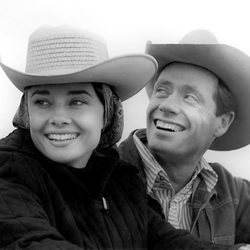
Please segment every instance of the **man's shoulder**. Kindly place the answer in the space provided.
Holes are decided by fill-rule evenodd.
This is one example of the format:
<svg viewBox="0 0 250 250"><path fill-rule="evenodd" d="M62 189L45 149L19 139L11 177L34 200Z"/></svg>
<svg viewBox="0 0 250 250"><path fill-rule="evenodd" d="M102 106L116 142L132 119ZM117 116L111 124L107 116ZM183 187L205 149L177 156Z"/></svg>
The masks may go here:
<svg viewBox="0 0 250 250"><path fill-rule="evenodd" d="M132 130L134 131L130 132L128 136L127 135L127 139L126 137L123 141L120 142L119 147L122 145L126 145L132 143L133 141L133 137L134 133L138 130Z"/></svg>
<svg viewBox="0 0 250 250"><path fill-rule="evenodd" d="M210 165L217 174L218 176L218 181L215 188L216 188L217 192L226 194L226 190L228 190L231 194L233 193L238 194L242 188L243 185L248 185L250 188L250 182L240 177L235 176L228 170L225 167L218 163L209 163Z"/></svg>
<svg viewBox="0 0 250 250"><path fill-rule="evenodd" d="M223 177L227 179L229 178L230 179L238 179L238 177L234 176L226 167L221 164L217 162L210 162L209 164L212 168L218 175L219 176Z"/></svg>

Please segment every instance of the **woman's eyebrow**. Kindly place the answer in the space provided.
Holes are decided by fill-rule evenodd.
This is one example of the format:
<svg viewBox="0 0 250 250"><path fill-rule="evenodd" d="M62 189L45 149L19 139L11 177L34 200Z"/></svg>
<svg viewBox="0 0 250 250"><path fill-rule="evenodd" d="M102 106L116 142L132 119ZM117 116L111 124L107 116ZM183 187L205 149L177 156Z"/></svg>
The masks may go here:
<svg viewBox="0 0 250 250"><path fill-rule="evenodd" d="M85 90L72 90L68 92L67 95L76 95L85 94L91 97L93 95L91 93Z"/></svg>
<svg viewBox="0 0 250 250"><path fill-rule="evenodd" d="M34 91L31 95L31 97L32 97L37 94L40 95L49 95L50 94L48 90L38 90Z"/></svg>
<svg viewBox="0 0 250 250"><path fill-rule="evenodd" d="M67 95L76 95L85 94L91 96L92 96L91 93L85 90L72 90L68 92ZM50 95L50 92L47 90L35 90L31 95L32 98L35 95Z"/></svg>

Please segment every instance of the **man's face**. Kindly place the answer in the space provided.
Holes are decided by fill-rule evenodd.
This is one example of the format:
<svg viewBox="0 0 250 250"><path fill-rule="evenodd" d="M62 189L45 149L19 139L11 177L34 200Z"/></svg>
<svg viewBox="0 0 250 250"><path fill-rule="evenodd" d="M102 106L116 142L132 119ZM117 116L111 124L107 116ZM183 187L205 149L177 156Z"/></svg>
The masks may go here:
<svg viewBox="0 0 250 250"><path fill-rule="evenodd" d="M61 85L45 85L30 88L28 94L28 108L30 123L30 131L32 139L36 147L47 157L57 162L64 163L76 168L81 168L85 166L92 152L97 146L99 142L103 125L104 108L91 83L77 84L73 84Z"/></svg>
<svg viewBox="0 0 250 250"><path fill-rule="evenodd" d="M173 158L192 157L196 156L201 157L216 137L220 136L218 129L221 125L221 117L215 115L216 111L216 104L214 98L219 80L210 72L200 67L188 64L180 63L173 63L165 68L161 73L155 85L147 111L147 131L148 145L152 152L160 158L164 157Z"/></svg>

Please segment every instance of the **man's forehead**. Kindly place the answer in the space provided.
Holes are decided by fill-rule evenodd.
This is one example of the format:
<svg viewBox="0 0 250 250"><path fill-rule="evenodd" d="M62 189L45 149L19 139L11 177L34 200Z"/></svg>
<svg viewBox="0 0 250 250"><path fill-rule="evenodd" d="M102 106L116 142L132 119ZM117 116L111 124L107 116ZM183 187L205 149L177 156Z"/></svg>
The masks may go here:
<svg viewBox="0 0 250 250"><path fill-rule="evenodd" d="M188 78L198 79L210 79L214 81L218 81L218 77L212 72L204 68L197 65L186 63L179 62L175 62L166 66L160 73L158 77L157 81L164 79L169 80L167 79L171 79L172 76L179 78L185 77L188 81Z"/></svg>

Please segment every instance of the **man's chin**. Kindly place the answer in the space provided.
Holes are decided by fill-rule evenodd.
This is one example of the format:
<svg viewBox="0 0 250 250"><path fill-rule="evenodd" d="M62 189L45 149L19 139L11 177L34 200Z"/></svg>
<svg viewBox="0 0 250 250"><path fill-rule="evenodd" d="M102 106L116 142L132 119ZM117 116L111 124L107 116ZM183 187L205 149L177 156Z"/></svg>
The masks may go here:
<svg viewBox="0 0 250 250"><path fill-rule="evenodd" d="M165 157L167 155L171 156L175 156L175 155L179 157L179 154L180 156L182 149L181 151L182 145L175 145L174 143L168 144L170 143L163 142L156 140L158 141L151 141L148 145L149 150L155 155L161 156L160 155Z"/></svg>
<svg viewBox="0 0 250 250"><path fill-rule="evenodd" d="M167 147L162 143L151 141L151 143L148 143L148 147L151 152L156 154L160 154L164 153L168 151L168 147Z"/></svg>

